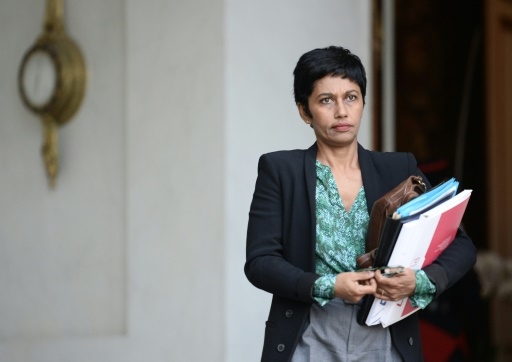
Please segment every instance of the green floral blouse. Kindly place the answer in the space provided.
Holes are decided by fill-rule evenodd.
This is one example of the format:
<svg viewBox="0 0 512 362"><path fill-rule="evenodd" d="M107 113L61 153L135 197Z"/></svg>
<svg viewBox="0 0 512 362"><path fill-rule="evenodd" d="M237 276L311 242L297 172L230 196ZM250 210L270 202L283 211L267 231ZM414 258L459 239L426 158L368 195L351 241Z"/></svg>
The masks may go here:
<svg viewBox="0 0 512 362"><path fill-rule="evenodd" d="M342 272L348 272L356 270L356 257L365 252L365 241L369 219L366 202L364 187L361 188L349 212L347 212L339 195L336 183L329 167L316 161L317 178L316 189L316 273L322 276L314 283L313 296L320 305L324 305L334 298L334 287L336 275ZM435 285L431 282L423 271L419 270L416 273L416 285L415 294L410 298L412 305L424 308L431 302L436 291Z"/></svg>

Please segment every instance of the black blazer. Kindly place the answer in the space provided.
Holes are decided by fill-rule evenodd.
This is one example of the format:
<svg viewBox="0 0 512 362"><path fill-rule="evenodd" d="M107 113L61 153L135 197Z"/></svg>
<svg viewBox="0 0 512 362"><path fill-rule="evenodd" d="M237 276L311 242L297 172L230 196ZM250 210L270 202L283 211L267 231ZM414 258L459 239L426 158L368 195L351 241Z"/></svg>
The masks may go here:
<svg viewBox="0 0 512 362"><path fill-rule="evenodd" d="M262 361L289 361L298 342L311 306L315 302L311 295L315 280L320 276L315 273L316 213L315 207L317 146L315 144L307 150L279 151L260 156L258 167L258 175L249 214L246 255L245 273L250 282L257 287L273 294L269 316L266 325ZM377 199L410 175L422 175L430 189L430 184L417 167L415 158L409 153L385 153L369 151L358 145L358 155L369 212ZM429 278L435 283L438 296L468 272L476 261L476 249L465 233L459 230L457 237L433 264L424 269ZM391 339L405 361L423 361L417 315L413 315L390 326Z"/></svg>

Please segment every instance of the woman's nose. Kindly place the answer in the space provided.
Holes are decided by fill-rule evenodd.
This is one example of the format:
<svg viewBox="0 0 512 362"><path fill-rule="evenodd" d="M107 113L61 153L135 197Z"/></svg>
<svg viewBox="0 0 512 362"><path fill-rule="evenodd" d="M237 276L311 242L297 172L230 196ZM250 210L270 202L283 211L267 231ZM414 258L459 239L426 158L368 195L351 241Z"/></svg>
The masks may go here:
<svg viewBox="0 0 512 362"><path fill-rule="evenodd" d="M335 117L338 118L342 118L346 116L346 109L345 104L341 101L337 102L336 101L335 113Z"/></svg>

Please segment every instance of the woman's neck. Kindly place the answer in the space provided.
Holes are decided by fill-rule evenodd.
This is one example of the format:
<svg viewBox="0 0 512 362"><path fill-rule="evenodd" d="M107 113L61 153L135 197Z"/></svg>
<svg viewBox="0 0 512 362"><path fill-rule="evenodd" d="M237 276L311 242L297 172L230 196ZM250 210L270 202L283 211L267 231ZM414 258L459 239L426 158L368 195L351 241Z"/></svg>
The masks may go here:
<svg viewBox="0 0 512 362"><path fill-rule="evenodd" d="M357 142L345 147L338 147L336 148L320 144L318 144L317 159L320 162L328 166L332 169L344 169L359 168L358 157L358 153Z"/></svg>

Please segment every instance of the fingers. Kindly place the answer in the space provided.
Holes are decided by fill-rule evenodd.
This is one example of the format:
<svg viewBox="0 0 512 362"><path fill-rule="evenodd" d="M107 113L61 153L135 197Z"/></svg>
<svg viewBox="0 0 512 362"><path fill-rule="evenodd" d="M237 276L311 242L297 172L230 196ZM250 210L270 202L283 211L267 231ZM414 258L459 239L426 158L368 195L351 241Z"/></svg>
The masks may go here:
<svg viewBox="0 0 512 362"><path fill-rule="evenodd" d="M355 272L354 275L355 280L368 280L374 278L375 274L375 272L373 271L364 271L362 272Z"/></svg>
<svg viewBox="0 0 512 362"><path fill-rule="evenodd" d="M378 269L375 273L375 279L376 279L378 283L384 283L388 280L390 280L394 278L399 278L404 276L408 274L404 268L388 268L383 271L379 270Z"/></svg>
<svg viewBox="0 0 512 362"><path fill-rule="evenodd" d="M335 283L335 296L339 297L348 301L356 302L366 295L369 294L374 294L376 291L377 284L373 277L375 272L345 272L337 275Z"/></svg>
<svg viewBox="0 0 512 362"><path fill-rule="evenodd" d="M377 291L372 295L377 298L386 301L399 301L403 299L409 297L406 295L394 294L394 292L390 292L384 289L378 288L377 287Z"/></svg>
<svg viewBox="0 0 512 362"><path fill-rule="evenodd" d="M377 287L376 291L374 295L375 297L385 301L397 301L403 298L399 297L398 297L391 292L383 288Z"/></svg>
<svg viewBox="0 0 512 362"><path fill-rule="evenodd" d="M377 284L376 291L376 296L382 299L384 297L390 298L390 294L388 290Z"/></svg>
<svg viewBox="0 0 512 362"><path fill-rule="evenodd" d="M384 277L380 271L375 272L375 279L377 283L377 290L375 296L376 297L383 300L396 301L400 300L413 294L415 287L415 272L411 269L404 269L404 271L391 277Z"/></svg>
<svg viewBox="0 0 512 362"><path fill-rule="evenodd" d="M367 294L373 295L377 298L388 301L397 301L411 294L411 284L413 292L415 284L409 282L411 275L414 279L414 271L410 270L397 272L391 276L384 276L380 270L374 271L347 272L338 274L336 279L335 290L335 296L350 301L357 301Z"/></svg>

